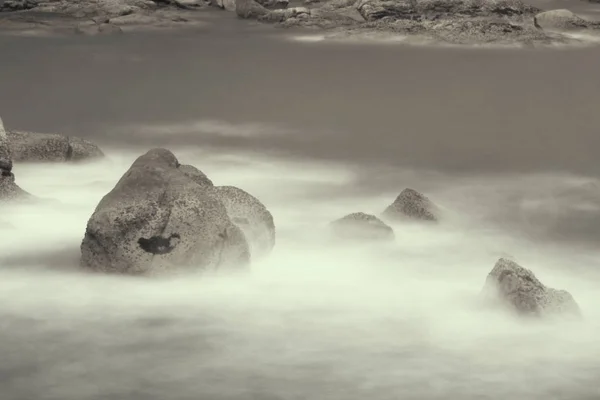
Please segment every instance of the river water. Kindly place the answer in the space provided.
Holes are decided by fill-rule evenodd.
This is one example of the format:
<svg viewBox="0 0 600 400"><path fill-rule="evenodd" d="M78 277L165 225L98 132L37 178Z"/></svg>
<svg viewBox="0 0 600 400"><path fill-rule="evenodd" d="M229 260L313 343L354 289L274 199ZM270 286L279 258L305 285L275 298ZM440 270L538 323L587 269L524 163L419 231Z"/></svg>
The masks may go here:
<svg viewBox="0 0 600 400"><path fill-rule="evenodd" d="M38 204L3 207L0 217L0 399L5 400L323 399L595 399L599 398L600 268L600 169L597 159L600 137L600 48L560 50L456 49L292 41L296 32L266 29L239 21L227 14L210 15L211 26L194 33L127 35L117 38L48 38L0 37L0 114L8 128L59 132L93 139L104 147L108 159L87 165L16 165L17 183L35 195L53 200ZM76 272L78 249L91 211L139 154L159 145L172 149L182 162L198 166L217 184L237 185L254 194L273 212L277 229L277 246L270 257L254 264L250 277L153 280L84 276ZM549 286L569 290L583 308L584 321L531 323L477 307L476 297L496 260L510 254ZM327 222L351 212L380 213L405 186L421 190L445 210L441 226L398 225L395 243L349 247L326 240ZM583 2L577 6L593 14L593 6Z"/></svg>

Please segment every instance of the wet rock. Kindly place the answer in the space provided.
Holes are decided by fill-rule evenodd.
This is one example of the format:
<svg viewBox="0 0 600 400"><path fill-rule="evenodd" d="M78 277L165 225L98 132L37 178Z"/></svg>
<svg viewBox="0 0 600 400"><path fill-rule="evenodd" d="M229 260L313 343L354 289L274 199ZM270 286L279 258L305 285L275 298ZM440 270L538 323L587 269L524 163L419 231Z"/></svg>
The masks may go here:
<svg viewBox="0 0 600 400"><path fill-rule="evenodd" d="M158 275L189 271L244 269L248 266L250 258L248 244L242 232L231 220L224 205L210 193L210 188L200 185L179 168L180 164L173 153L165 149L153 149L138 158L110 192L100 202L88 222L84 239L81 245L81 267L96 271L136 275Z"/></svg>
<svg viewBox="0 0 600 400"><path fill-rule="evenodd" d="M484 299L488 302L499 302L521 315L534 316L557 315L567 315L580 316L579 306L569 292L548 287L542 284L536 277L533 272L521 266L514 261L501 257L488 275L482 293Z"/></svg>
<svg viewBox="0 0 600 400"><path fill-rule="evenodd" d="M252 258L255 259L263 257L269 254L272 250L275 244L276 236L274 220L272 215L260 200L243 190L232 186L216 186L213 192L216 197L223 203L232 222L242 230L249 244Z"/></svg>
<svg viewBox="0 0 600 400"><path fill-rule="evenodd" d="M544 30L568 31L577 30L582 30L595 27L600 27L597 23L593 23L582 18L568 10L564 9L558 9L539 13L534 18L534 22L535 26Z"/></svg>
<svg viewBox="0 0 600 400"><path fill-rule="evenodd" d="M385 209L382 215L384 219L394 220L413 219L411 220L431 221L433 222L438 221L439 215L438 207L429 200L429 198L413 189L405 188L398 196L392 204Z"/></svg>
<svg viewBox="0 0 600 400"><path fill-rule="evenodd" d="M56 162L79 161L103 157L104 155L98 146L84 139L57 134L38 133L21 131L9 130L7 134L11 150L12 156L14 162Z"/></svg>
<svg viewBox="0 0 600 400"><path fill-rule="evenodd" d="M198 184L202 186L213 187L213 183L203 172L199 170L195 167L190 165L180 165L179 170L184 173L187 177L191 179Z"/></svg>
<svg viewBox="0 0 600 400"><path fill-rule="evenodd" d="M337 237L344 240L369 241L390 241L394 240L395 236L392 228L375 216L361 212L357 212L345 216L330 223L330 227L333 234Z"/></svg>

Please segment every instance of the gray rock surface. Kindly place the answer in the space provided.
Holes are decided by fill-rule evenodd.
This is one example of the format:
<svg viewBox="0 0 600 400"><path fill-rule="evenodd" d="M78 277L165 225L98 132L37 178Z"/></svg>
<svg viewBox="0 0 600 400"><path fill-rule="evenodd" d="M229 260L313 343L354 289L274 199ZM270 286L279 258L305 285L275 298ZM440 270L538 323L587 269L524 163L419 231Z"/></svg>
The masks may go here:
<svg viewBox="0 0 600 400"><path fill-rule="evenodd" d="M110 192L100 202L88 222L85 235L81 245L81 266L86 269L103 272L137 275L153 275L170 274L188 271L243 270L248 266L250 258L248 244L241 230L231 221L223 204L207 192L211 189L197 183L180 170L178 161L172 153L165 149L152 149L137 159Z"/></svg>
<svg viewBox="0 0 600 400"><path fill-rule="evenodd" d="M558 9L539 13L534 18L534 22L535 26L544 30L553 31L563 31L584 30L592 28L600 28L599 24L588 21L580 17L567 9Z"/></svg>
<svg viewBox="0 0 600 400"><path fill-rule="evenodd" d="M9 144L8 136L1 118L0 119L0 201L10 201L30 197L30 195L18 186L15 182L15 178L12 169L13 165L11 151Z"/></svg>
<svg viewBox="0 0 600 400"><path fill-rule="evenodd" d="M190 165L180 165L179 170L184 173L187 177L191 179L198 184L202 186L213 187L214 185L212 181L201 171L195 167Z"/></svg>
<svg viewBox="0 0 600 400"><path fill-rule="evenodd" d="M410 219L414 220L429 221L434 222L439 220L439 209L429 198L413 189L407 188L400 193L392 204L386 208L382 214L383 218L393 221Z"/></svg>
<svg viewBox="0 0 600 400"><path fill-rule="evenodd" d="M8 130L7 135L11 150L13 162L70 162L99 158L104 156L103 152L94 144L84 139L57 134L40 133L10 130Z"/></svg>
<svg viewBox="0 0 600 400"><path fill-rule="evenodd" d="M580 316L579 306L569 292L548 287L541 283L536 277L533 272L521 266L514 261L501 257L487 277L482 293L486 301L497 301L522 315L534 316L557 315L569 315Z"/></svg>
<svg viewBox="0 0 600 400"><path fill-rule="evenodd" d="M273 217L263 203L255 197L243 190L232 186L216 186L213 190L214 195L223 203L232 222L242 230L248 242L252 258L257 259L268 255L272 250L275 244L276 238L276 232Z"/></svg>
<svg viewBox="0 0 600 400"><path fill-rule="evenodd" d="M375 216L361 212L357 212L345 216L330 223L330 227L332 232L336 237L344 240L361 241L390 241L394 240L395 236L392 228Z"/></svg>

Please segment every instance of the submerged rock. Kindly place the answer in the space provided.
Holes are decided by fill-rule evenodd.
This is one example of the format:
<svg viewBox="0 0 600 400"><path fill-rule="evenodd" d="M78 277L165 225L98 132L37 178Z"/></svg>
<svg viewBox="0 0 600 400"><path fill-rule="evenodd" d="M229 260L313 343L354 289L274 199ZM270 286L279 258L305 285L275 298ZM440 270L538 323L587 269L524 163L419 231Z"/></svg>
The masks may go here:
<svg viewBox="0 0 600 400"><path fill-rule="evenodd" d="M84 139L57 134L38 133L9 130L7 134L14 162L56 162L79 161L103 157L104 155L98 146Z"/></svg>
<svg viewBox="0 0 600 400"><path fill-rule="evenodd" d="M81 245L81 267L96 271L136 275L154 275L189 270L196 271L232 269L243 269L248 266L250 257L248 244L243 233L231 220L224 205L210 193L211 188L199 184L182 170L176 157L167 149L153 149L138 158L110 192L100 202L88 222L84 239Z"/></svg>
<svg viewBox="0 0 600 400"><path fill-rule="evenodd" d="M507 306L521 315L541 316L555 314L580 315L580 308L570 293L564 290L560 290L547 287L538 280L532 271L522 267L514 261L501 257L488 275L482 292L486 301L497 301Z"/></svg>
<svg viewBox="0 0 600 400"><path fill-rule="evenodd" d="M266 256L271 252L275 244L276 236L275 226L272 214L268 210L260 200L243 190L232 186L218 186L213 189L214 195L223 203L232 222L242 230L249 244L251 256L254 259Z"/></svg>
<svg viewBox="0 0 600 400"><path fill-rule="evenodd" d="M429 198L413 189L407 188L400 193L392 204L386 208L382 214L384 219L397 220L407 219L436 222L439 218L439 213L438 208Z"/></svg>
<svg viewBox="0 0 600 400"><path fill-rule="evenodd" d="M330 223L330 227L333 234L337 237L344 240L371 241L390 241L394 240L395 236L392 228L375 216L361 212L357 212L345 216Z"/></svg>
<svg viewBox="0 0 600 400"><path fill-rule="evenodd" d="M590 28L600 28L600 24L591 22L584 19L566 9L559 9L538 13L534 18L534 22L535 26L544 30L568 31L579 30L584 30Z"/></svg>

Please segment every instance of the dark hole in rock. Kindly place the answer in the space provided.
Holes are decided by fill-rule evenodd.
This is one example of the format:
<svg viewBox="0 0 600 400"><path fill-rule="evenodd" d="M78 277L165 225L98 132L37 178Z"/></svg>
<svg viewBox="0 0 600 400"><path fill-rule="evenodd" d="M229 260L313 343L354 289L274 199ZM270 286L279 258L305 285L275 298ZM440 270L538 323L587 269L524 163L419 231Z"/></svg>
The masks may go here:
<svg viewBox="0 0 600 400"><path fill-rule="evenodd" d="M154 236L150 238L139 238L138 243L143 250L149 253L156 254L166 254L171 252L175 248L178 243L180 238L179 234L175 233L166 238L159 236Z"/></svg>

